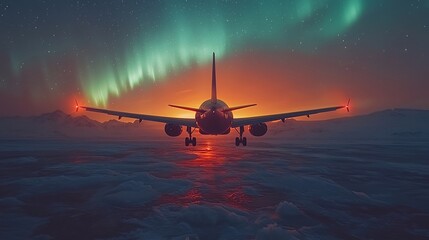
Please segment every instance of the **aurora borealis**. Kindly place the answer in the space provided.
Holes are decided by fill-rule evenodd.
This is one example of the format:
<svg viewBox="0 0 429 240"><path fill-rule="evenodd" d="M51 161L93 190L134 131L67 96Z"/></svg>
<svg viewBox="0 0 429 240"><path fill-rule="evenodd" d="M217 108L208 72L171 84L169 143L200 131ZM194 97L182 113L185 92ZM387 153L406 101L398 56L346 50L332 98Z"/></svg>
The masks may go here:
<svg viewBox="0 0 429 240"><path fill-rule="evenodd" d="M157 110L169 103L177 103L196 106L208 96L211 52L216 52L218 58L222 100L233 103L256 103L264 105L267 112L292 110L290 101L299 103L292 107L317 107L321 104L333 104L350 96L357 103L358 113L394 107L429 108L424 88L429 88L427 66L429 30L429 1L392 1L348 0L334 1L297 0L291 1L63 1L1 1L0 6L0 64L0 87L2 115L31 114L60 108L66 110L74 97L88 105L119 108L130 111L166 114L172 109ZM258 90L258 85L268 85L260 98L248 93ZM279 104L268 104L269 97L275 98ZM243 89L241 99L233 89ZM284 99L275 96L282 93L290 97Z"/></svg>

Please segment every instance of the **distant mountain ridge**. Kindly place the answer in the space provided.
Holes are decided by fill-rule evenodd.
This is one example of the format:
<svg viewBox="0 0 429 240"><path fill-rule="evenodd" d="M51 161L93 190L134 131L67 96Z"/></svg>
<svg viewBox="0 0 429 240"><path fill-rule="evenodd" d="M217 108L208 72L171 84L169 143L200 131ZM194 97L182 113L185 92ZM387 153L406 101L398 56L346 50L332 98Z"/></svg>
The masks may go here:
<svg viewBox="0 0 429 240"><path fill-rule="evenodd" d="M303 121L288 119L285 123L279 122L270 123L267 135L258 139L269 138L280 138L285 141L292 141L301 140L305 141L314 140L384 140L429 140L429 110L403 109L388 109L364 115L319 121ZM56 111L35 116L25 117L6 117L0 118L0 139L72 138L141 139L155 136L168 138L163 131L163 124L144 121L140 124L137 120L131 123L114 120L110 120L102 123L89 118L85 115L75 116L56 110ZM225 137L233 137L232 133ZM246 136L251 135L246 131Z"/></svg>
<svg viewBox="0 0 429 240"><path fill-rule="evenodd" d="M363 115L333 119L321 121L286 121L286 126L282 126L282 123L274 123L271 129L273 136L277 137L284 136L288 138L307 140L322 140L339 140L343 139L362 140L425 140L429 139L429 110L399 109L389 109Z"/></svg>
<svg viewBox="0 0 429 240"><path fill-rule="evenodd" d="M129 138L133 138L155 134L152 129L145 129L146 124L140 124L137 120L132 123L128 122L123 122L115 120L111 120L104 122L99 122L84 115L74 116L65 113L57 109L56 111L35 116L25 117L6 117L0 118L0 139L45 138Z"/></svg>
<svg viewBox="0 0 429 240"><path fill-rule="evenodd" d="M95 127L99 126L100 122L93 120L88 117L84 115L74 117L59 110L49 113L45 113L41 115L34 117L34 120L39 123L47 123L45 122L56 123L60 124L73 125L79 127Z"/></svg>

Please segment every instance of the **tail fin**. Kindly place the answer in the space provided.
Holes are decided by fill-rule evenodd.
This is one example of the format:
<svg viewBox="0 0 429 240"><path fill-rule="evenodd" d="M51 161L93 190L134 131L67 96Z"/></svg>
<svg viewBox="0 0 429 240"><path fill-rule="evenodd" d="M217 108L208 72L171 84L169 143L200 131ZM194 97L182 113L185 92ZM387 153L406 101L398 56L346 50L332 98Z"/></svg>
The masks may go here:
<svg viewBox="0 0 429 240"><path fill-rule="evenodd" d="M216 84L216 77L215 60L215 54L213 51L213 55L212 72L212 82L211 97L211 101L214 103L218 102L217 101Z"/></svg>

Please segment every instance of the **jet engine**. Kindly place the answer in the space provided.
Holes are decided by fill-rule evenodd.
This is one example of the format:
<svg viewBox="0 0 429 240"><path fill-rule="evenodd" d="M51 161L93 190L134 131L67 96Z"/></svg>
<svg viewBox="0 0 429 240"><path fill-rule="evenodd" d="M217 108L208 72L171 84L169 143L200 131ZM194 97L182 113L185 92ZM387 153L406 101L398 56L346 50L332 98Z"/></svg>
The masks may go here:
<svg viewBox="0 0 429 240"><path fill-rule="evenodd" d="M262 136L266 134L267 130L267 125L264 123L257 123L259 124L254 124L249 126L249 132L254 136Z"/></svg>
<svg viewBox="0 0 429 240"><path fill-rule="evenodd" d="M167 123L164 128L165 132L168 136L175 137L179 136L182 132L182 126L174 124L168 123Z"/></svg>

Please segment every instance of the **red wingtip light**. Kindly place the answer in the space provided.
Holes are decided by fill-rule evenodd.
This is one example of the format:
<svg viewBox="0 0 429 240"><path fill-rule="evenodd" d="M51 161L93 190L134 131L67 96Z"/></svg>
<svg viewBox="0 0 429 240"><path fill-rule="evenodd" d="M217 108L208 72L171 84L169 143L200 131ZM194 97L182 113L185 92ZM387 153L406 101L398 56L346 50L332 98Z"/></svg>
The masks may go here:
<svg viewBox="0 0 429 240"><path fill-rule="evenodd" d="M77 113L79 109L79 105L76 99L75 100L76 105L75 106L76 111Z"/></svg>
<svg viewBox="0 0 429 240"><path fill-rule="evenodd" d="M347 111L349 112L350 110L349 109L350 101L350 97L346 106Z"/></svg>

